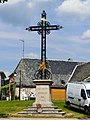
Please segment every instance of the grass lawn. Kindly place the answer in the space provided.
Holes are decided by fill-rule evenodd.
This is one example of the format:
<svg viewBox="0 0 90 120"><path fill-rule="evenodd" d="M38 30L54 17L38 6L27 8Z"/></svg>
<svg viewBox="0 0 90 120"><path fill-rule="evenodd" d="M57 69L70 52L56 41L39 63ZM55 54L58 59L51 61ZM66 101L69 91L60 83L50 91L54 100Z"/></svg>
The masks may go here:
<svg viewBox="0 0 90 120"><path fill-rule="evenodd" d="M27 101L20 101L16 100L18 101L0 101L0 117L6 117L11 116L16 113L20 111L21 111L29 106L31 106L34 101L33 100ZM61 109L65 112L67 113L62 117L67 118L71 118L69 117L74 118L90 118L90 115L85 115L83 111L78 111L80 110L74 109L68 110L66 107L66 105L64 101L58 101L60 100L56 101L54 100L53 102L55 106L59 106L57 107Z"/></svg>
<svg viewBox="0 0 90 120"><path fill-rule="evenodd" d="M53 102L55 106L59 106L57 107L61 109L65 112L66 112L66 116L65 114L64 117L69 118L90 118L90 115L86 115L85 116L84 111L73 108L72 108L69 110L68 110L66 105L65 102L66 101L58 101L60 100L56 101L54 100Z"/></svg>
<svg viewBox="0 0 90 120"><path fill-rule="evenodd" d="M0 101L0 115L1 117L5 117L10 116L10 115L18 112L21 111L29 106L31 106L34 101L22 101L16 100L18 101Z"/></svg>

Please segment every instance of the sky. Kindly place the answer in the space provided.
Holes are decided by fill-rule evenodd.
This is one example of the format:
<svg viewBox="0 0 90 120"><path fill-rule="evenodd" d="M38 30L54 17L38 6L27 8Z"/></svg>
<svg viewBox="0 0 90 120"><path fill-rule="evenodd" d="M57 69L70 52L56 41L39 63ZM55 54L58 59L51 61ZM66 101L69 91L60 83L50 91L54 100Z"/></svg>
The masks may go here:
<svg viewBox="0 0 90 120"><path fill-rule="evenodd" d="M11 74L14 70L23 56L23 42L20 40L24 40L24 54L25 58L36 58L40 59L41 55L40 54L40 49L41 51L40 44L41 41L40 36L37 32L31 32L24 30L28 27L33 25L37 25L41 18L41 14L43 10L45 10L47 15L47 21L49 21L51 25L56 24L54 25L59 25L63 26L63 29L53 31L48 35L46 40L47 44L47 59L50 60L54 60L67 61L70 57L73 61L78 62L89 62L90 60L90 0L7 0L9 1L4 3L4 4L0 3L0 71L3 71L7 75Z"/></svg>

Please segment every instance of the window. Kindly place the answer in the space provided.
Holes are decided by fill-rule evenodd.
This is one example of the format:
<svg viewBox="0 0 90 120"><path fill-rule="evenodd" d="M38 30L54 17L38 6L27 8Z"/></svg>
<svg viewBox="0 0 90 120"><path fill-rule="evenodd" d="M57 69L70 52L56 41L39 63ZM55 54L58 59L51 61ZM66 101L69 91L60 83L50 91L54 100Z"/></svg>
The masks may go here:
<svg viewBox="0 0 90 120"><path fill-rule="evenodd" d="M81 96L83 99L87 99L86 98L85 90L83 89L81 89Z"/></svg>
<svg viewBox="0 0 90 120"><path fill-rule="evenodd" d="M90 90L86 90L88 98L90 98Z"/></svg>

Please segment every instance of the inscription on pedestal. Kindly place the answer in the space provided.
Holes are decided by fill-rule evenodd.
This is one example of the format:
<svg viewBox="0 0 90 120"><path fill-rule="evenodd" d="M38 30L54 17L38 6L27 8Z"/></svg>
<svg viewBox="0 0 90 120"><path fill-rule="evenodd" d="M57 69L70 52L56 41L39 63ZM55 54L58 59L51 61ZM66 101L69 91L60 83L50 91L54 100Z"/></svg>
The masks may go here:
<svg viewBox="0 0 90 120"><path fill-rule="evenodd" d="M50 97L49 86L45 85L46 86L42 85L37 85L36 89L37 93L36 91L37 101L46 102L44 101L49 101L50 99Z"/></svg>
<svg viewBox="0 0 90 120"><path fill-rule="evenodd" d="M53 105L53 103L51 102L51 98L50 87L51 83L52 85L52 80L34 80L34 82L36 85L36 99L34 103L33 102L33 106L37 106L37 104L40 104L44 107L49 107Z"/></svg>

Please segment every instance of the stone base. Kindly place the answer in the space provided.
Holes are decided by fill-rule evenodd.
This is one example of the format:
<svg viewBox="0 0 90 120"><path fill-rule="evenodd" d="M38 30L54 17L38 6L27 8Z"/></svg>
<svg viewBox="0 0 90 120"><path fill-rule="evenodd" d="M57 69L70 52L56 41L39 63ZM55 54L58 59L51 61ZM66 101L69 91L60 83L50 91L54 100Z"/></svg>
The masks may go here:
<svg viewBox="0 0 90 120"><path fill-rule="evenodd" d="M65 114L65 113L64 111L63 113L61 109L57 109L57 107L53 105L52 101L51 103L51 98L50 85L53 83L52 80L35 80L33 81L36 85L36 99L34 103L33 102L33 106L31 106L26 109L25 109L22 111L18 113L18 114L22 115L21 114L25 115L29 114L27 115L36 116L61 116ZM38 105L42 106L39 108L36 106Z"/></svg>
<svg viewBox="0 0 90 120"><path fill-rule="evenodd" d="M36 84L36 99L34 103L33 104L34 108L35 106L36 108L37 104L41 104L43 108L44 107L48 107L53 106L53 103L51 101L51 96L50 85L53 83L52 80L36 80L32 81Z"/></svg>
<svg viewBox="0 0 90 120"><path fill-rule="evenodd" d="M38 111L36 107L31 106L29 107L26 109L25 109L17 114L21 115L25 115L36 116L55 116L53 117L57 116L61 116L65 114L65 112L61 112L63 111L61 109L57 109L57 107L56 106L48 107L43 107L42 110Z"/></svg>

